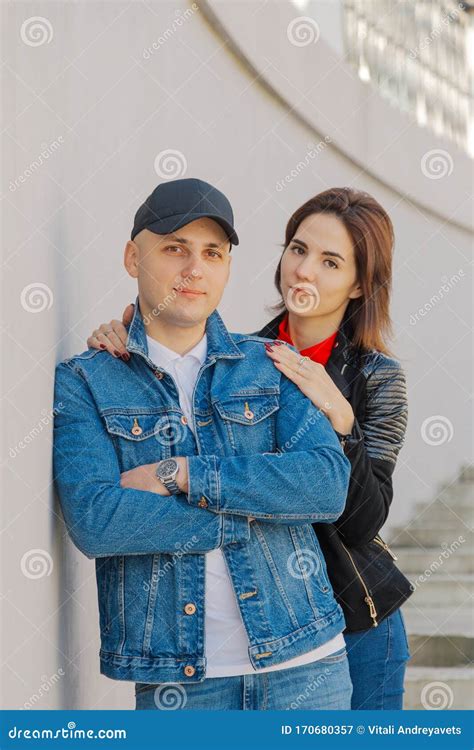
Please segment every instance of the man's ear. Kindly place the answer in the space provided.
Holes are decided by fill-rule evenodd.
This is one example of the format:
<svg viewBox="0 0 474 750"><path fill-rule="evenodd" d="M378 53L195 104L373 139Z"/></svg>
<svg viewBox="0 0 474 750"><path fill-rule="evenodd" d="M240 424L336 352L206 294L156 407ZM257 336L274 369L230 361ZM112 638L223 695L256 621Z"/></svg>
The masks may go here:
<svg viewBox="0 0 474 750"><path fill-rule="evenodd" d="M124 264L125 268L130 276L134 278L138 278L138 271L139 249L137 244L134 241L130 240L126 244L124 254Z"/></svg>

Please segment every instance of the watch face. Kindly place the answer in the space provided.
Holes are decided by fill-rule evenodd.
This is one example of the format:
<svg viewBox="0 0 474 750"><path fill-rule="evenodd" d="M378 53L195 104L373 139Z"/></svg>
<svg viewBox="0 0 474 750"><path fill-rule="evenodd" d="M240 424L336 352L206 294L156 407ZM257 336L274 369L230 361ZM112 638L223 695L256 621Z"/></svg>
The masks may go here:
<svg viewBox="0 0 474 750"><path fill-rule="evenodd" d="M166 459L161 462L157 468L157 472L158 476L163 477L169 477L175 472L178 467L177 461L174 459Z"/></svg>

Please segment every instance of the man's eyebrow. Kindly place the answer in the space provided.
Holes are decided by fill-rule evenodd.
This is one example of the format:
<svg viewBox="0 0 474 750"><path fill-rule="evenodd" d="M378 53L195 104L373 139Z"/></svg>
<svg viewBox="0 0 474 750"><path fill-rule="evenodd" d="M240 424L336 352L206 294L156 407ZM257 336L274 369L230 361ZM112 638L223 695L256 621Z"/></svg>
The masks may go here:
<svg viewBox="0 0 474 750"><path fill-rule="evenodd" d="M338 253L334 251L326 250L327 251L322 251L322 255L328 256L331 257L336 257L340 259L344 262L345 262L345 258L341 255ZM295 244L301 245L304 249L308 250L309 249L307 244L303 241L296 238L294 238L291 242Z"/></svg>
<svg viewBox="0 0 474 750"><path fill-rule="evenodd" d="M189 245L193 244L190 241L185 238L182 238L177 236L171 233L170 237L172 237L174 241L175 241L181 244ZM204 244L206 247L219 249L224 247L225 243L218 244L213 242L208 242Z"/></svg>
<svg viewBox="0 0 474 750"><path fill-rule="evenodd" d="M182 244L191 244L187 239L179 237L176 235L171 233L167 236L169 237L173 240Z"/></svg>

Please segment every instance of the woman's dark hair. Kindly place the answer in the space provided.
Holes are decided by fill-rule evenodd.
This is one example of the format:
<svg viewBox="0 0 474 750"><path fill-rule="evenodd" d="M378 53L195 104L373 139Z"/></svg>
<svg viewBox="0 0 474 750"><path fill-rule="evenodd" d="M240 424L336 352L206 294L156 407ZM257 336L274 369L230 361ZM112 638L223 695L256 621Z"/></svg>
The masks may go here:
<svg viewBox="0 0 474 750"><path fill-rule="evenodd" d="M357 282L362 290L362 297L355 299L351 299L345 313L343 323L353 345L361 349L374 349L391 356L386 341L392 337L392 325L389 312L392 276L392 259L394 240L393 225L387 213L375 199L367 193L346 187L328 189L311 198L295 211L289 220L286 228L284 250L288 247L302 221L311 215L323 213L335 215L342 221L352 240L357 274ZM281 296L281 257L274 278L277 289ZM272 309L281 313L287 308L282 298Z"/></svg>

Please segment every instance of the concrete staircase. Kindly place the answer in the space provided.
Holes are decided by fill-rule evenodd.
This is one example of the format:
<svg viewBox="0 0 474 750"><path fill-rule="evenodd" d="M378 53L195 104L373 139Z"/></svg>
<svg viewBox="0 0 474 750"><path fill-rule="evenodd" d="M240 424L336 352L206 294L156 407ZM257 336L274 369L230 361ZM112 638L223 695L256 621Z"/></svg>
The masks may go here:
<svg viewBox="0 0 474 750"><path fill-rule="evenodd" d="M433 503L418 504L411 522L392 531L390 547L398 558L397 564L414 585L416 590L403 608L412 657L407 668L404 709L474 709L474 609L474 559L473 548L474 494L474 466L464 468L453 483L443 486Z"/></svg>

